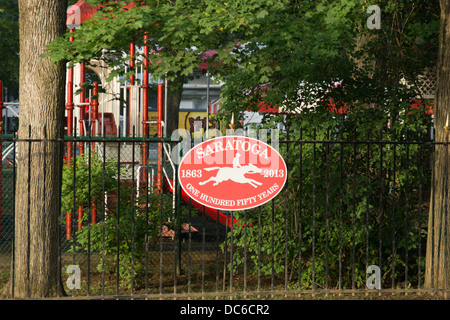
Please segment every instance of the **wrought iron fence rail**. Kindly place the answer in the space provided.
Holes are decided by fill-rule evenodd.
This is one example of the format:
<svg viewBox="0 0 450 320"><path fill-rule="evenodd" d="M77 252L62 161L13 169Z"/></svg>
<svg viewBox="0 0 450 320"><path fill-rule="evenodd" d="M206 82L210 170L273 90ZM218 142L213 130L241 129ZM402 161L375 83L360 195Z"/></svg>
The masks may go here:
<svg viewBox="0 0 450 320"><path fill-rule="evenodd" d="M294 299L303 297L307 299L318 297L324 297L335 296L340 297L351 296L375 298L378 296L384 299L389 299L389 297L414 295L419 296L427 296L427 299L434 296L439 299L448 297L450 290L442 289L409 289L405 290L399 289L376 289L372 290L364 289L330 289L314 290L306 289L304 290L281 290L249 291L217 292L202 292L180 293L165 293L161 294L157 293L151 294L122 294L98 295L68 296L52 298L52 299L73 300L71 299L86 300L155 300L178 299L185 300L186 298L199 299L219 300L228 299L244 299L277 298L283 296L287 298Z"/></svg>

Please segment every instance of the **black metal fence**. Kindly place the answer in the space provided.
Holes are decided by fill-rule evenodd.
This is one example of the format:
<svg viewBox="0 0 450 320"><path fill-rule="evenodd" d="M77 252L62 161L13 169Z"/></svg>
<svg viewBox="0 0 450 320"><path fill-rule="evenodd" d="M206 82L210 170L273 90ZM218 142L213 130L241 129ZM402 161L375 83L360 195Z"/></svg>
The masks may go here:
<svg viewBox="0 0 450 320"><path fill-rule="evenodd" d="M84 297L148 297L262 295L316 293L427 292L424 287L427 229L435 150L442 145L432 141L429 134L398 132L394 136L381 132L338 132L325 129L303 130L299 128L281 136L281 141L273 141L286 161L289 173L285 188L274 200L255 209L225 213L240 221L239 227L232 227L210 219L171 192L176 189L176 166L169 157L177 142L138 138L72 138L59 141L73 150L73 161L65 160L62 180L60 246L59 258L64 289L69 296ZM14 240L16 151L28 144L42 142L3 136L2 141L0 260L0 287L6 284L11 274ZM142 148L148 146L148 162L143 166ZM158 175L162 177L162 185L156 184Z"/></svg>

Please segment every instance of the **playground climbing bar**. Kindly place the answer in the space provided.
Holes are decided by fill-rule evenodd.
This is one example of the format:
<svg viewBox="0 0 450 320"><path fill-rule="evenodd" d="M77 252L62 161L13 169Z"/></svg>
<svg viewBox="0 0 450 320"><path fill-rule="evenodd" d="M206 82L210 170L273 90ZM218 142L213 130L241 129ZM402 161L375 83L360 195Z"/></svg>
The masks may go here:
<svg viewBox="0 0 450 320"><path fill-rule="evenodd" d="M148 40L148 34L144 34L144 44L143 79L142 81L143 83L141 87L142 88L143 106L143 113L142 118L143 124L142 129L143 127L143 132L142 137L148 137L148 95L149 85L148 62L149 48L147 44ZM147 177L148 153L148 143L143 143L142 157L142 161L143 169L142 171L143 177Z"/></svg>

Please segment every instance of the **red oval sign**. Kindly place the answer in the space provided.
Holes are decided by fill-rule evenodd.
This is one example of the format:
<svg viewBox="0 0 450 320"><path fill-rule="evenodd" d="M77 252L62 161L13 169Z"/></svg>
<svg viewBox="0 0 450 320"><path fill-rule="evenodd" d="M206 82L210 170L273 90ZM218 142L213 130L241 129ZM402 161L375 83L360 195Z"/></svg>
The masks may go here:
<svg viewBox="0 0 450 320"><path fill-rule="evenodd" d="M287 168L284 160L276 150L264 142L252 138L239 136L225 136L208 140L195 146L182 158L178 171L179 180L184 192L197 202L207 207L222 210L241 210L253 208L272 200L282 189L287 179Z"/></svg>

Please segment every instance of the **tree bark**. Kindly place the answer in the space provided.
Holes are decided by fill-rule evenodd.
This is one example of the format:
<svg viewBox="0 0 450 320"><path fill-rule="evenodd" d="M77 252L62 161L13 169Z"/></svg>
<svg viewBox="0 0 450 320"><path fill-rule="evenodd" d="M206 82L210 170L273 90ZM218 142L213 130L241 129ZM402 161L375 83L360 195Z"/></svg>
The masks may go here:
<svg viewBox="0 0 450 320"><path fill-rule="evenodd" d="M434 182L432 185L432 194L428 224L428 230L425 279L425 288L430 289L449 289L450 279L449 243L450 229L448 214L450 207L448 203L449 162L448 147L444 145L436 145L434 167L435 165ZM444 128L448 115L450 118L450 4L448 1L441 0L440 5L441 9L440 20L439 50L437 72L437 76L436 95L434 113L435 117L435 136L436 142L444 142L448 141Z"/></svg>
<svg viewBox="0 0 450 320"><path fill-rule="evenodd" d="M60 141L55 140L63 137L65 96L65 80L66 68L65 63L54 64L47 58L40 57L46 52L46 46L58 36L62 36L66 31L65 21L67 5L67 0L19 0L20 66L20 114L19 139L37 139L48 138L54 141L41 142L19 142L15 203L15 242L13 267L10 282L2 293L19 298L47 297L64 293L62 287L57 284L60 282L59 271L60 198L63 146Z"/></svg>
<svg viewBox="0 0 450 320"><path fill-rule="evenodd" d="M183 88L184 78L180 76L180 78L174 81L168 81L168 86L167 109L167 117L166 121L167 131L167 136L170 137L174 131L179 128L179 109L181 98L183 92Z"/></svg>

